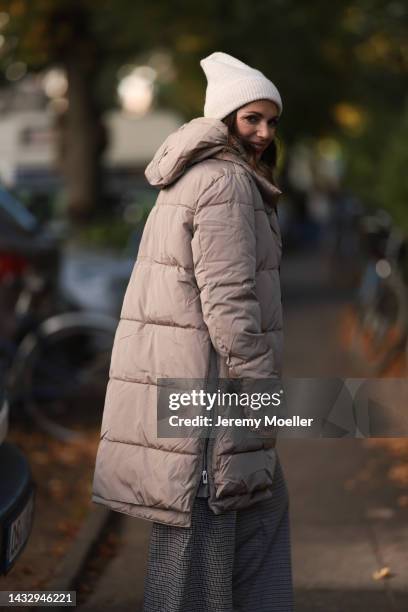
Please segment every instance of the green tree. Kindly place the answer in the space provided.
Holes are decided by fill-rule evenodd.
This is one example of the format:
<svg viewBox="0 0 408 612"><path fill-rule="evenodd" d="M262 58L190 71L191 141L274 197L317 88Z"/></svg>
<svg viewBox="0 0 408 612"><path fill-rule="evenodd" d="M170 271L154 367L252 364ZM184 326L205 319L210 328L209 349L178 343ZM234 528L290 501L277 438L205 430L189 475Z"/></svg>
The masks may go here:
<svg viewBox="0 0 408 612"><path fill-rule="evenodd" d="M408 98L403 113L397 119L395 127L391 132L387 143L382 152L381 162L379 167L377 184L378 202L390 211L395 220L406 233L408 233L408 182L406 178L406 174L408 165Z"/></svg>
<svg viewBox="0 0 408 612"><path fill-rule="evenodd" d="M96 7L96 3L89 0L81 2L70 2L66 0L37 0L33 2L26 0L1 0L0 10L9 15L10 19L6 30L6 52L3 56L3 67L14 61L23 60L33 72L56 64L65 70L68 81L68 110L61 119L63 139L62 155L62 167L67 186L70 215L77 220L87 217L100 197L100 156L103 150L104 134L101 122L101 109L96 94L96 87L100 73L103 48L94 34L91 13Z"/></svg>
<svg viewBox="0 0 408 612"><path fill-rule="evenodd" d="M259 68L275 82L282 94L284 106L280 132L288 146L298 139L334 135L341 139L350 163L351 174L363 176L366 186L374 181L376 169L392 118L400 115L407 86L408 58L408 11L404 4L395 0L340 0L335 3L319 0L309 3L300 3L293 0L204 0L200 4L184 0L159 0L150 4L144 0L0 0L0 10L10 14L9 24L2 32L7 38L0 54L2 64L19 59L25 61L32 71L55 65L63 66L68 76L69 107L65 120L65 167L71 215L81 218L94 209L100 197L100 160L104 142L101 115L103 110L115 104L117 71L124 63L135 61L146 62L153 50L160 49L170 54L177 78L161 82L158 91L158 104L176 109L188 119L202 113L205 82L198 60L213 51L220 50L230 53Z"/></svg>
<svg viewBox="0 0 408 612"><path fill-rule="evenodd" d="M69 214L76 220L87 219L101 199L101 156L106 142L101 118L103 110L115 104L116 79L119 67L152 49L165 46L171 47L172 41L182 45L199 22L201 32L210 31L210 24L207 19L215 2L203 3L197 7L184 1L175 2L171 5L164 1L153 4L136 0L0 0L0 10L10 18L2 33L7 38L0 57L0 65L4 69L13 62L24 61L32 72L58 65L64 69L68 80L68 109L59 123L63 133L62 166L67 188ZM184 98L194 98L196 91L188 86L188 77L184 81ZM184 48L184 61L190 57L188 49Z"/></svg>

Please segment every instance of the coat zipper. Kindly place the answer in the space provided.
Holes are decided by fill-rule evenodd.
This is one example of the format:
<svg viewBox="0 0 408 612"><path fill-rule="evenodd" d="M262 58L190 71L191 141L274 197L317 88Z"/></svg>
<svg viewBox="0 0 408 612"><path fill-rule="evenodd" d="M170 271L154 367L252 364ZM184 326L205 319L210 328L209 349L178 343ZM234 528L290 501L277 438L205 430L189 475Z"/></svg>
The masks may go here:
<svg viewBox="0 0 408 612"><path fill-rule="evenodd" d="M202 453L201 470L201 476L198 482L196 490L196 495L202 483L206 485L208 484L207 458L207 450L209 439L205 437L205 441Z"/></svg>
<svg viewBox="0 0 408 612"><path fill-rule="evenodd" d="M208 442L208 438L207 437L205 441L204 452L204 463L202 473L202 482L203 484L207 484L208 482L207 463L206 459L207 453Z"/></svg>
<svg viewBox="0 0 408 612"><path fill-rule="evenodd" d="M213 424L215 417L216 419L215 405L214 405L212 417L212 424L210 428L209 435L205 440L204 451L204 461L202 473L202 480L203 484L207 484L209 480L209 476L208 453L208 448L213 428ZM209 483L208 486L210 486Z"/></svg>
<svg viewBox="0 0 408 612"><path fill-rule="evenodd" d="M209 440L209 437L206 436L203 451L202 460L201 477L199 480L196 492L196 494L202 484L209 486L208 482L209 480L208 467L207 456ZM209 364L207 377L206 378L206 387L208 382L208 378L210 374L211 366L212 352L213 348L210 348ZM211 434L212 427L211 425L210 432Z"/></svg>

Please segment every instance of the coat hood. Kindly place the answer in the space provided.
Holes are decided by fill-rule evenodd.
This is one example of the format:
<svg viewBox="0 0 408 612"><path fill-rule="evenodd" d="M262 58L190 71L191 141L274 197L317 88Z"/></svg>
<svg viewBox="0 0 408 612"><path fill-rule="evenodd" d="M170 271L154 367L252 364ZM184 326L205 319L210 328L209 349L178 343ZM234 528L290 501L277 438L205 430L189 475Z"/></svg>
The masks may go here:
<svg viewBox="0 0 408 612"><path fill-rule="evenodd" d="M221 120L212 118L198 117L183 125L176 131L169 135L157 151L145 171L145 175L149 183L154 187L165 188L177 180L191 165L208 158L224 159L242 164L255 180L265 202L274 207L278 197L282 192L276 187L250 167L243 157L244 148L228 145L228 128Z"/></svg>

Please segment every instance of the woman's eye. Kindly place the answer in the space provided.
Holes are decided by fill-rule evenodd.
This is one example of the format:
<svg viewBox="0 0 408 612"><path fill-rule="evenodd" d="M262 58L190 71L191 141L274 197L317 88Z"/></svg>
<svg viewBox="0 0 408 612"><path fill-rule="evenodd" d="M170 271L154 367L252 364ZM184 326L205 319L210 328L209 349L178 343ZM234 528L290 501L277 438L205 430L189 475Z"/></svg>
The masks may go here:
<svg viewBox="0 0 408 612"><path fill-rule="evenodd" d="M250 117L246 117L246 119L249 123L254 124L256 124L258 121L258 117L254 116L248 116ZM276 117L272 119L271 119L268 123L269 126L276 127L279 121L279 119L280 118Z"/></svg>

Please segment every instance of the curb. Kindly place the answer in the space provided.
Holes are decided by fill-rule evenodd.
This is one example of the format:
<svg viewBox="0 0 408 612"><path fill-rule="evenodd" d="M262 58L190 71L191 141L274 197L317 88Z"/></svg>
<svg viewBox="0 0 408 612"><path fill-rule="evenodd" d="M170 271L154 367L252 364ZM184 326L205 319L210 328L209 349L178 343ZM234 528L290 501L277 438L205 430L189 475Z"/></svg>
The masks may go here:
<svg viewBox="0 0 408 612"><path fill-rule="evenodd" d="M73 544L57 568L53 577L47 585L46 590L54 591L73 590L73 587L83 568L95 543L97 542L112 513L110 509L104 506L99 505L92 509L90 511L75 539Z"/></svg>

